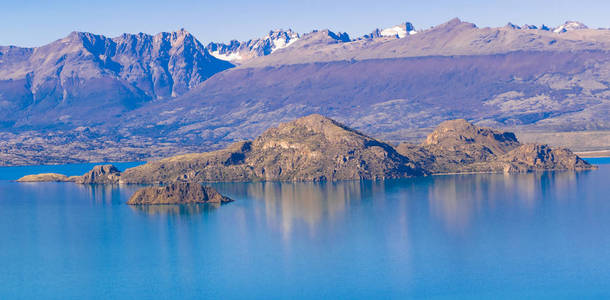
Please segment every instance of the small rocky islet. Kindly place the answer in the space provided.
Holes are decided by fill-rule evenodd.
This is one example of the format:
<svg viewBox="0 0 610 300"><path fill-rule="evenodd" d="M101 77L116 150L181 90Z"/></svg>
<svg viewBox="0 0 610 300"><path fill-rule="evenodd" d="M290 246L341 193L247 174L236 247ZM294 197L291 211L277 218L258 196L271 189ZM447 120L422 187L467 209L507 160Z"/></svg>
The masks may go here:
<svg viewBox="0 0 610 300"><path fill-rule="evenodd" d="M292 181L378 180L453 173L509 173L557 170L589 170L597 168L566 149L537 144L521 144L513 133L476 126L465 120L454 120L443 122L419 145L402 143L395 147L387 143L374 139L324 116L313 114L269 129L252 141L237 142L224 149L210 152L181 155L147 163L121 172L112 165L100 165L81 176L68 177L63 175L50 173L24 176L18 182L62 181L89 184L110 184L123 183L164 185L143 188L133 195L127 204L154 204L223 203L231 201L210 187L201 186L205 182Z"/></svg>
<svg viewBox="0 0 610 300"><path fill-rule="evenodd" d="M234 201L232 199L224 196L211 187L202 185L198 183L180 182L177 182L159 187L153 186L140 189L133 194L126 204L133 205L169 204L191 204L212 203L221 204Z"/></svg>

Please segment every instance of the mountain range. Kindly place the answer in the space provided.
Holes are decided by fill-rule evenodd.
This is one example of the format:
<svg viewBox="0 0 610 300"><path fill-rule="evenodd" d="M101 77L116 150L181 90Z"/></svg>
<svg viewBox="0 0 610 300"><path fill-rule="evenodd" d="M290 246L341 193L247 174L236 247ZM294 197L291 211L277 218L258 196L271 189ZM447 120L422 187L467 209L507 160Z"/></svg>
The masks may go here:
<svg viewBox="0 0 610 300"><path fill-rule="evenodd" d="M481 125L511 129L533 140L570 146L577 146L577 150L610 149L610 29L590 29L580 22L569 22L557 27L508 24L497 28L482 28L455 18L446 23L427 29L419 29L407 22L352 39L347 33L319 30L301 35L290 30L276 30L259 39L203 44L185 30L154 35L126 34L114 38L88 33L74 32L64 38L38 48L0 47L0 165L145 159L195 151L218 149L234 141L252 138L277 123L313 113L321 113L361 131L395 142L421 139L435 125L447 119L464 118ZM566 144L562 136L569 132L600 137L577 145Z"/></svg>

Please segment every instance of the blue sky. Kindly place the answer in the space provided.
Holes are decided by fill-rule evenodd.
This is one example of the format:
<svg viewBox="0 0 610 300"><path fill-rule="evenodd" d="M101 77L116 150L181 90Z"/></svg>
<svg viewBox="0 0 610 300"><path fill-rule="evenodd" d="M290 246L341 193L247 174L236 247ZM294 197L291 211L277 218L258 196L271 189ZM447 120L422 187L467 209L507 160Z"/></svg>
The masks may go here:
<svg viewBox="0 0 610 300"><path fill-rule="evenodd" d="M592 27L610 27L610 0L541 0L497 1L493 0L439 1L429 0L407 1L382 0L378 1L362 0L263 1L226 0L206 1L178 0L171 1L111 0L104 1L60 0L26 0L14 1L0 0L0 45L38 46L65 36L72 31L87 31L114 37L124 32L135 33L139 32L154 33L185 28L203 42L216 41L227 41L234 38L242 40L265 35L270 29L291 28L301 33L326 28L337 31L346 31L352 36L359 36L377 27L387 27L407 20L412 22L416 28L425 28L442 23L454 17L475 23L479 26L502 26L510 21L517 24L546 24L555 26L567 20L579 20Z"/></svg>

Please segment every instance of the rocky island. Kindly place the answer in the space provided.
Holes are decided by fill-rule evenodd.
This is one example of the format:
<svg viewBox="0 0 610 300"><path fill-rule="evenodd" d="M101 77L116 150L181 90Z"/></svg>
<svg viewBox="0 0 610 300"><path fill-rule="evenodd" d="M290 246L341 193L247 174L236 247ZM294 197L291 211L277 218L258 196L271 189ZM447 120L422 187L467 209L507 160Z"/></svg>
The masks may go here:
<svg viewBox="0 0 610 300"><path fill-rule="evenodd" d="M212 203L220 204L230 202L234 201L233 200L220 194L214 188L207 186L203 186L198 183L177 182L161 187L147 187L140 189L133 194L128 201L127 204L132 205L148 205L171 204L189 204Z"/></svg>
<svg viewBox="0 0 610 300"><path fill-rule="evenodd" d="M286 181L378 180L451 173L502 172L506 173L555 170L588 170L597 168L566 149L536 144L521 144L513 133L476 126L464 120L454 120L443 122L419 145L402 143L395 147L361 133L324 116L313 114L269 129L254 140L235 143L224 150L175 156L128 169L122 173L110 165L98 166L82 176L66 177L59 174L45 174L25 176L18 181L70 181L78 183L115 183L168 184L179 182ZM142 195L152 195L159 192L150 190Z"/></svg>
<svg viewBox="0 0 610 300"><path fill-rule="evenodd" d="M46 173L31 175L27 175L17 180L19 182L73 182L83 184L107 184L118 183L121 172L113 165L99 165L81 176L71 176L69 177L62 174L52 173Z"/></svg>

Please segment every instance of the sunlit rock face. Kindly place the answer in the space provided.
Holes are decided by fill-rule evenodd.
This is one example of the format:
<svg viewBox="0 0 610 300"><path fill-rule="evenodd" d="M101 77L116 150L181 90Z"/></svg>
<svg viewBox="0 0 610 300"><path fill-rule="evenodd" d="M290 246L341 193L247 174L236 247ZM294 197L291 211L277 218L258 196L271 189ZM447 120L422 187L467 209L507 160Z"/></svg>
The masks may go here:
<svg viewBox="0 0 610 300"><path fill-rule="evenodd" d="M362 134L332 120L319 115L311 115L269 129L253 141L238 143L226 149L212 152L173 157L126 170L121 177L121 182L169 182L178 180L191 181L309 181L363 179L388 179L424 175L425 171L416 164L400 154L391 146Z"/></svg>
<svg viewBox="0 0 610 300"><path fill-rule="evenodd" d="M562 148L552 148L547 145L535 144L521 144L513 133L482 127L476 126L465 120L460 119L442 122L426 139L421 145L402 143L397 146L397 152L417 162L431 173L492 172L503 172L507 173L552 170L587 170L596 168L580 158L569 150Z"/></svg>

